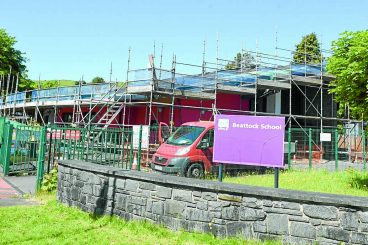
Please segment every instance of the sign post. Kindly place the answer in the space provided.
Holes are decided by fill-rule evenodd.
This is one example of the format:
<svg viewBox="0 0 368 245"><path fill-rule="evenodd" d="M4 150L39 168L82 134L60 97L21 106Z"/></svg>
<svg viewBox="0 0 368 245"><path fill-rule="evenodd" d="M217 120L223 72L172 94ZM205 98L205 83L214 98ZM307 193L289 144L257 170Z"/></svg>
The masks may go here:
<svg viewBox="0 0 368 245"><path fill-rule="evenodd" d="M223 164L221 163L219 163L218 176L218 181L221 182L222 182L223 176Z"/></svg>
<svg viewBox="0 0 368 245"><path fill-rule="evenodd" d="M234 115L216 115L215 120L214 148L213 153L213 161L220 163L219 170L222 164L230 164L249 165L263 167L271 167L275 168L275 188L278 188L279 172L279 168L283 168L284 164L284 147L285 125L285 117L244 116ZM219 171L219 181L222 176Z"/></svg>
<svg viewBox="0 0 368 245"><path fill-rule="evenodd" d="M133 125L133 147L134 149L138 149L139 147L139 145L141 145L141 149L148 149L149 147L149 126L143 125Z"/></svg>
<svg viewBox="0 0 368 245"><path fill-rule="evenodd" d="M275 168L274 171L274 188L278 188L279 186L279 168Z"/></svg>

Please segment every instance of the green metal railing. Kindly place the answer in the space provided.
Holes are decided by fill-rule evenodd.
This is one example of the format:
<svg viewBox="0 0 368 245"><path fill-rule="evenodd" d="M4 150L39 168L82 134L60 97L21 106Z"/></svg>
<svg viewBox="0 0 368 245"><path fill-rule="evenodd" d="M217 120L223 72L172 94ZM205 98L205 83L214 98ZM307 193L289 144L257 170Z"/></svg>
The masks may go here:
<svg viewBox="0 0 368 245"><path fill-rule="evenodd" d="M45 162L47 166L47 171L49 171L59 160L68 159L89 161L90 162L117 167L125 169L129 169L132 164L132 138L133 136L131 127L100 129L77 128L69 127L48 127L46 135L46 149Z"/></svg>
<svg viewBox="0 0 368 245"><path fill-rule="evenodd" d="M0 119L0 164L5 175L17 173L37 173L37 188L40 188L42 179L45 172L49 172L62 159L79 160L116 167L127 170L134 169L139 171L144 164L148 162L158 146L158 127L151 127L148 135L149 149L143 149L142 143L144 139L142 126L139 127L139 131L134 132L131 126L104 129L98 128L83 128L54 126L42 127L33 127L16 124ZM285 148L287 156L287 169L300 168L300 167L310 169L317 167L322 168L326 166L330 169L340 170L347 166L357 166L363 170L367 169L367 132L362 130L329 128L323 129L322 134L320 129L312 128L289 128L286 133L287 144ZM133 139L139 141L133 145Z"/></svg>
<svg viewBox="0 0 368 245"><path fill-rule="evenodd" d="M334 170L339 170L342 163L353 163L360 167L365 170L366 169L367 155L366 153L367 149L367 132L355 129L347 129L327 128L322 131L320 129L312 128L289 128L287 132L288 145L287 158L288 159L287 163L289 171L294 166L307 166L310 170L314 167L324 167L324 164L329 164L334 165Z"/></svg>
<svg viewBox="0 0 368 245"><path fill-rule="evenodd" d="M12 125L8 123L4 123L2 129L2 138L1 147L0 162L2 166L4 175L8 175L9 173L10 157L12 142L12 135L13 127Z"/></svg>
<svg viewBox="0 0 368 245"><path fill-rule="evenodd" d="M1 149L1 156L0 160L2 164L4 174L7 175L10 173L36 172L37 160L38 153L39 149L40 137L41 128L30 127L26 126L16 125L14 126L10 123L5 123L3 127L3 143Z"/></svg>
<svg viewBox="0 0 368 245"><path fill-rule="evenodd" d="M46 127L42 127L40 137L39 152L37 160L37 170L36 185L36 189L38 192L41 188L41 186L44 174L44 164L46 145Z"/></svg>
<svg viewBox="0 0 368 245"><path fill-rule="evenodd" d="M93 129L51 126L47 127L35 127L16 125L5 121L1 124L0 120L0 133L1 137L0 162L4 175L23 173L37 174L37 191L40 188L44 173L49 172L59 161L64 159L77 160L82 160L99 164L112 166L127 170L134 168L140 170L145 153L141 146L142 142L142 126L140 127L139 134L137 139L138 143L136 148L133 148L133 131L131 127L100 129Z"/></svg>

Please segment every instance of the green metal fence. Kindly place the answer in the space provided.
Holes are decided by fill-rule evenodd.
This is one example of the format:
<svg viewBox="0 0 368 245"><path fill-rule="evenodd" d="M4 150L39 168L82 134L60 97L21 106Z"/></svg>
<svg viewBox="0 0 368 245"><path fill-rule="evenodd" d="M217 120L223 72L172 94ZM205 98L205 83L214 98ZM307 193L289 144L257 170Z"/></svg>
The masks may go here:
<svg viewBox="0 0 368 245"><path fill-rule="evenodd" d="M132 127L100 129L92 129L69 127L59 127L55 126L43 127L37 127L23 126L4 121L2 125L0 120L0 133L1 137L0 162L4 175L25 173L32 174L37 174L37 189L40 188L44 173L50 171L61 159L82 160L99 164L112 166L127 170L134 169L140 170L142 162L148 161L146 154L150 149L142 150L142 126L140 126L134 148L133 143L133 131Z"/></svg>
<svg viewBox="0 0 368 245"><path fill-rule="evenodd" d="M48 171L60 160L65 159L80 160L127 169L131 169L134 159L134 155L139 155L137 150L133 149L132 138L133 136L131 127L100 129L97 128L93 129L69 127L59 127L53 126L47 128L46 137L46 149L45 160L46 170Z"/></svg>
<svg viewBox="0 0 368 245"><path fill-rule="evenodd" d="M40 187L43 176L43 158L45 151L45 133L46 129L43 127L34 127L26 126L4 119L0 119L0 147L1 145L0 154L0 165L2 168L3 175L17 174L21 174L25 173L30 174L37 174L36 180L37 186L36 185L37 191Z"/></svg>
<svg viewBox="0 0 368 245"><path fill-rule="evenodd" d="M41 128L29 127L28 126L14 125L10 123L4 123L3 130L3 143L1 149L1 154L0 161L2 164L4 175L27 172L30 173L35 173L37 164L38 157L38 153L40 145Z"/></svg>
<svg viewBox="0 0 368 245"><path fill-rule="evenodd" d="M140 170L142 166L146 166L159 145L158 127L150 127L148 133L143 134L143 126L134 129L131 125L119 128L95 128L91 129L85 128L52 126L44 127L32 127L12 123L0 117L0 164L5 175L20 173L26 173L37 174L37 188L40 187L44 173L50 171L61 159L82 160L99 164L112 166L127 170L134 169ZM366 170L367 154L367 132L354 128L329 128L321 130L314 128L289 128L286 133L286 140L285 151L288 169L301 168L326 168L330 170L341 170L350 167Z"/></svg>
<svg viewBox="0 0 368 245"><path fill-rule="evenodd" d="M340 170L350 167L366 170L367 155L366 154L367 151L366 132L360 129L354 128L344 128L340 129L334 128L329 128L321 130L314 128L290 128L287 133L288 147L288 162L287 160L288 169L295 168L324 168Z"/></svg>

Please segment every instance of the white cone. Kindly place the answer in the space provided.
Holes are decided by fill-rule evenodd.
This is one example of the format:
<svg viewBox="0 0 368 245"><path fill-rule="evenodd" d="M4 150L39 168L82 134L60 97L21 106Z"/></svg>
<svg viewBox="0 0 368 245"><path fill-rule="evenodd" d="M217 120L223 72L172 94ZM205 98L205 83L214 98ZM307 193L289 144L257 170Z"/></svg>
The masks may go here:
<svg viewBox="0 0 368 245"><path fill-rule="evenodd" d="M136 170L137 168L137 161L136 152L134 155L132 167L132 170Z"/></svg>

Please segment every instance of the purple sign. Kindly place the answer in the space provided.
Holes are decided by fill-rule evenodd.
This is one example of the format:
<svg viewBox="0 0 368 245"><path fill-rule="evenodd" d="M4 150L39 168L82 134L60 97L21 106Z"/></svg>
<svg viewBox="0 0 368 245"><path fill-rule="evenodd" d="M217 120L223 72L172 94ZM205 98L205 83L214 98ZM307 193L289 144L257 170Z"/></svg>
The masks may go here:
<svg viewBox="0 0 368 245"><path fill-rule="evenodd" d="M275 167L283 168L284 152L285 118L281 117L249 116L229 115L216 115L215 120L214 148L213 153L213 162L249 165Z"/></svg>

